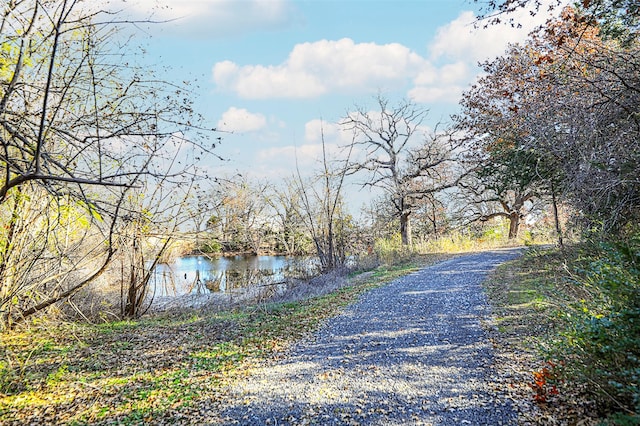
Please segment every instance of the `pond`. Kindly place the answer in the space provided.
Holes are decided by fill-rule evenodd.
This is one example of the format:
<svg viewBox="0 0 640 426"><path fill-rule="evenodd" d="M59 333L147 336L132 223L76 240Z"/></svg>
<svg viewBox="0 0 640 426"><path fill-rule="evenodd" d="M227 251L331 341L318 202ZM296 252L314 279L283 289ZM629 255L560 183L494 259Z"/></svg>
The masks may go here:
<svg viewBox="0 0 640 426"><path fill-rule="evenodd" d="M158 264L152 279L151 289L155 291L155 296L180 296L188 294L225 293L238 289L251 286L262 285L266 286L283 284L286 279L307 276L315 272L315 262L309 258L284 256L269 256L240 255L225 257L191 256L182 257L169 264Z"/></svg>

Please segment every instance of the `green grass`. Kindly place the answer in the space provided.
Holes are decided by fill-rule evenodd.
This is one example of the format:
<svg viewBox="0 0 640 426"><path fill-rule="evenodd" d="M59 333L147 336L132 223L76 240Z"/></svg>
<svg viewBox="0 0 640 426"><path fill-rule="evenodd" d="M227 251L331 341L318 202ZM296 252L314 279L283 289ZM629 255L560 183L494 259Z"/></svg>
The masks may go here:
<svg viewBox="0 0 640 426"><path fill-rule="evenodd" d="M493 309L497 335L495 342L500 351L509 352L507 359L517 359L515 370L529 370L526 386L530 398L544 399L544 404L540 405L541 419L552 418L560 424L573 424L588 418L590 424L623 424L630 419L639 421L638 415L633 413L633 408L623 408L622 399L613 400L614 390L605 389L611 384L603 381L603 377L630 377L624 364L637 365L635 358L622 361L622 349L614 351L610 348L615 344L632 353L638 335L625 335L627 328L610 326L597 328L601 314L596 315L604 306L595 285L589 285L585 277L594 274L593 257L601 255L592 248L584 246L564 249L531 249L518 259L501 265L484 285ZM559 391L558 395L548 393L550 385L535 388L533 374L549 368L550 378ZM634 395L633 384L625 383L624 396ZM609 356L616 361L605 365L605 354L616 353ZM591 327L602 334L590 335ZM623 298L621 291L613 300ZM616 319L618 314L614 313L611 318ZM626 340L631 343L624 347ZM620 423L616 418L625 420Z"/></svg>
<svg viewBox="0 0 640 426"><path fill-rule="evenodd" d="M503 332L510 338L528 343L553 332L557 324L562 307L567 301L578 297L578 293L567 280L565 263L567 259L554 249L531 248L521 258L499 266L490 279L485 282L485 287L493 308L496 319Z"/></svg>
<svg viewBox="0 0 640 426"><path fill-rule="evenodd" d="M237 310L213 313L195 311L177 315L101 324L50 324L0 335L0 419L5 423L26 424L34 422L47 424L139 424L180 416L188 418L198 406L216 399L226 384L250 372L252 367L267 359L313 330L324 320L334 315L364 292L412 271L436 258L414 258L411 262L377 269L372 273L354 277L352 285L331 293L303 301L252 306Z"/></svg>

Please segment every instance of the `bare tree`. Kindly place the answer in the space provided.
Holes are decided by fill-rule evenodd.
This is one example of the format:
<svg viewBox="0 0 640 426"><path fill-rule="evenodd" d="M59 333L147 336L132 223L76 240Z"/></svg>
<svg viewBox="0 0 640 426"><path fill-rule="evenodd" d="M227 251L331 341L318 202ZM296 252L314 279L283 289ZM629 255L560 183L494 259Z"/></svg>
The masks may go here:
<svg viewBox="0 0 640 426"><path fill-rule="evenodd" d="M297 255L308 254L312 251L311 244L311 240L305 226L304 218L301 213L303 211L302 206L302 194L295 189L299 186L296 179L285 179L282 188L271 188L267 201L272 211L273 226L276 250L287 255Z"/></svg>
<svg viewBox="0 0 640 426"><path fill-rule="evenodd" d="M153 302L156 290L153 279L156 267L170 247L180 229L193 219L187 210L188 200L192 194L193 182L185 182L179 187L168 185L161 181L153 181L141 188L137 188L131 191L124 205L128 213L122 217L121 223L116 232L118 254L113 262L120 271L112 276L119 276L121 298L120 315L124 318L137 318L145 314Z"/></svg>
<svg viewBox="0 0 640 426"><path fill-rule="evenodd" d="M351 219L345 211L345 207L342 197L342 192L348 168L352 147L348 149L347 155L343 162L333 163L334 168L329 160L322 128L322 170L318 175L305 182L298 168L297 170L296 191L300 195L301 201L299 215L304 218L305 224L314 244L322 269L328 271L345 266L349 247L349 240L348 223Z"/></svg>
<svg viewBox="0 0 640 426"><path fill-rule="evenodd" d="M503 188L502 190L490 189L483 181L470 178L459 183L462 190L460 196L464 204L459 208L463 211L457 214L467 222L479 221L486 222L499 217L507 219L509 223L508 239L513 239L518 237L520 226L526 215L533 211L537 200L535 192L522 192L520 188L512 189Z"/></svg>
<svg viewBox="0 0 640 426"><path fill-rule="evenodd" d="M268 209L267 197L268 184L264 182L255 182L243 176L238 175L231 178L219 179L216 186L210 195L213 215L209 219L209 225L212 232L211 237L219 243L225 252L250 252L259 255L271 231L269 222L270 216Z"/></svg>
<svg viewBox="0 0 640 426"><path fill-rule="evenodd" d="M430 135L425 135L421 126L428 112L409 101L404 101L394 107L390 107L388 100L379 95L376 99L379 110L371 112L359 107L355 112L348 114L342 123L345 128L353 131L355 135L353 146L362 149L362 158L350 163L350 173L366 173L370 177L363 185L383 189L399 220L401 237L404 245L412 245L411 217L421 199L427 198L438 192L455 185L458 179L454 174L453 165L456 161L456 151L460 146L456 139L435 133Z"/></svg>
<svg viewBox="0 0 640 426"><path fill-rule="evenodd" d="M11 221L9 228L0 230L0 250L3 261L0 292L0 306L4 326L20 321L72 295L104 273L118 249L116 234L132 215L126 203L132 190L157 183L166 186L196 175L196 169L177 166L176 157L180 155L184 164L213 148L195 143L203 130L191 106L187 89L163 81L150 70L136 65L133 47L117 32L126 23L117 21L117 15L97 9L95 4L73 0L19 0L4 3L1 10L0 33L3 48L0 57L0 213ZM32 240L27 252L29 261L16 260L16 239ZM43 216L33 226L25 227L23 212L40 211ZM85 226L67 232L67 212L73 212Z"/></svg>
<svg viewBox="0 0 640 426"><path fill-rule="evenodd" d="M438 194L434 193L425 195L416 206L414 213L415 220L420 226L414 226L414 230L416 231L416 235L424 240L434 238L436 239L445 234L450 230L450 220L447 203L451 197L449 194Z"/></svg>

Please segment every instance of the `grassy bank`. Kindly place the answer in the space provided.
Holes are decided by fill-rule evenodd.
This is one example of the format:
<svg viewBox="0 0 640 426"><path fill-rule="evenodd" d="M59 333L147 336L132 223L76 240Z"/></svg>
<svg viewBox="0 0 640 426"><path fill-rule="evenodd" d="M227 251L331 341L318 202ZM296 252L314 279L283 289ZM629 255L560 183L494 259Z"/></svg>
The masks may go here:
<svg viewBox="0 0 640 426"><path fill-rule="evenodd" d="M637 404L639 375L638 352L640 344L638 333L638 270L614 249L612 253L602 248L581 246L561 251L557 249L532 249L518 260L502 265L485 285L494 312L492 337L497 350L498 366L511 381L505 385L514 400L527 400L532 403L521 411L521 419L524 424L572 424L589 425L610 424L631 425L640 423L634 404Z"/></svg>
<svg viewBox="0 0 640 426"><path fill-rule="evenodd" d="M3 424L102 424L181 423L197 423L207 418L201 407L213 409L228 383L250 371L253 366L277 355L290 344L315 328L324 320L337 314L341 308L355 300L361 293L437 260L442 256L422 256L397 266L381 268L352 278L347 286L331 293L300 301L252 306L225 312L192 311L134 321L99 324L38 324L0 336L0 419Z"/></svg>

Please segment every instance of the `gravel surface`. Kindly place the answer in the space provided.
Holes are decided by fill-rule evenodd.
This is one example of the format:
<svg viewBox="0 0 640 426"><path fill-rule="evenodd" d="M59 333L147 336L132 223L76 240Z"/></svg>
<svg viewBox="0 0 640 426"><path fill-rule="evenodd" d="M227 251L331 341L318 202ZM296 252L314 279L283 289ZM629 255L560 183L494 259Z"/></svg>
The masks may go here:
<svg viewBox="0 0 640 426"><path fill-rule="evenodd" d="M508 249L461 256L423 269L367 293L337 317L330 320L314 335L300 342L278 361L260 368L229 390L231 397L221 412L220 423L251 425L299 425L303 424L344 425L364 424L371 425L516 425L516 415L508 399L499 392L497 383L501 382L492 366L492 347L479 321L490 313L480 283L497 265L519 255L519 249Z"/></svg>

